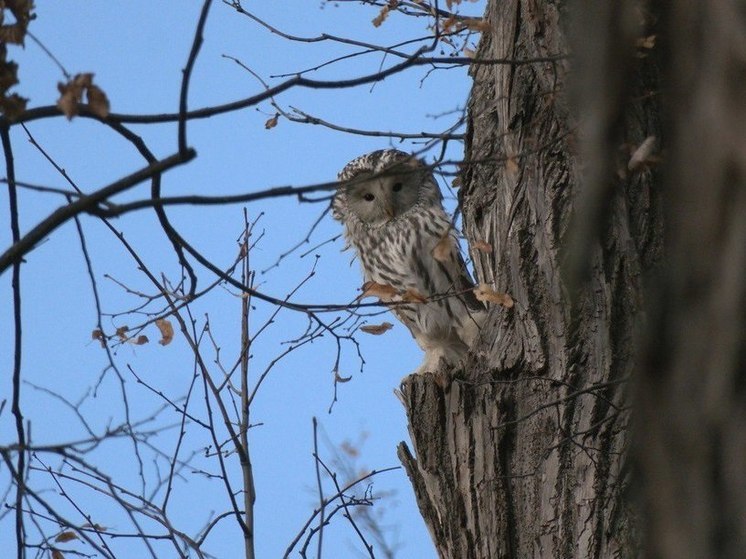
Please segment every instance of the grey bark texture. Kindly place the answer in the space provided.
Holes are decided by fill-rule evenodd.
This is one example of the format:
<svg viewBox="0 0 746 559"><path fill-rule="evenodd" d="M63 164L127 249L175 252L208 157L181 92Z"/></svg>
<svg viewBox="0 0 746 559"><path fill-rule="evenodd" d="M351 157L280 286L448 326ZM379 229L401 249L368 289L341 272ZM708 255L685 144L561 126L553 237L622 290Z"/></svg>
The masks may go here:
<svg viewBox="0 0 746 559"><path fill-rule="evenodd" d="M661 270L650 292L651 309L644 364L639 381L640 407L638 459L643 476L649 556L659 558L746 558L746 249L746 10L743 2L715 0L706 2L683 0L666 4L661 14L667 110L668 149L665 179L666 267Z"/></svg>
<svg viewBox="0 0 746 559"><path fill-rule="evenodd" d="M417 500L440 557L449 559L528 558L602 558L639 556L639 530L628 499L630 472L627 455L629 425L628 380L636 364L634 349L644 303L642 277L661 260L662 224L655 168L645 163L628 170L629 155L650 136L660 137L657 72L651 56L636 49L634 37L645 37L648 16L620 1L577 2L574 25L587 31L571 48L568 15L563 4L541 0L491 0L485 16L492 31L484 33L476 56L481 59L557 58L546 62L474 65L464 169L460 194L467 240L489 243L491 251L471 251L478 279L515 299L514 308L495 307L469 362L447 374L410 376L401 384L402 397L408 416L414 453L402 442L398 452L412 481ZM562 56L573 50L578 51L572 63Z"/></svg>

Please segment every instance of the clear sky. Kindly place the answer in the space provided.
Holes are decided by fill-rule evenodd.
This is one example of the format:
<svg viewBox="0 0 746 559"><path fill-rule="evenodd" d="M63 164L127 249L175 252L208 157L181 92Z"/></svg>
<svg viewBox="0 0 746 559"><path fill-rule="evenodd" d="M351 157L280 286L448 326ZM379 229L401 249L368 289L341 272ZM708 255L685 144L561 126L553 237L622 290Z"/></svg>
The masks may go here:
<svg viewBox="0 0 746 559"><path fill-rule="evenodd" d="M397 466L396 443L407 438L405 412L393 393L401 378L416 368L422 355L406 329L389 314L368 320L395 322L395 328L382 336L356 334L365 363L362 373L355 345L343 343L340 373L352 379L338 386L338 399L330 414L337 343L327 335L294 352L276 366L261 387L252 407L251 453L255 468L257 557L280 557L318 502L313 456L312 417L320 421L320 454L331 467L344 470L339 457L355 472ZM73 221L54 232L28 256L21 272L24 328L22 407L35 444L58 444L88 436L79 413L97 435L124 421L123 388L91 333L96 326L94 297ZM181 0L68 2L39 2L30 31L55 55L69 73L94 72L94 81L107 93L114 113L151 114L177 111L180 83L202 2ZM267 101L256 107L189 123L187 140L199 157L163 176L163 194L237 194L286 185L300 186L328 181L353 157L386 146L418 152L422 143L350 134L279 118L275 128L264 128L276 110ZM226 268L236 256L244 206L257 223L251 259L260 291L282 299L310 273L318 254L314 276L292 296L299 303L346 303L356 298L361 282L359 269L340 239L306 251L341 234L341 225L325 215L307 245L273 266L280 255L302 240L326 206L286 198L222 207L175 207L167 210L177 230L220 267ZM285 111L295 108L343 127L404 132L443 132L459 118L471 84L464 68L420 66L376 84L340 90L291 89L274 99ZM362 49L329 41L295 42L277 36L218 0L210 11L203 48L195 67L189 95L189 108L211 106L247 97L263 90L257 78L228 57L236 58L272 86L287 78L271 76L296 73ZM288 34L314 38L323 33L389 46L427 34L427 19L392 14L379 28L371 23L381 8L348 2L246 0L245 8ZM30 134L84 191L92 191L144 165L136 151L108 128L90 119L57 117L28 123ZM114 348L133 422L151 417L164 402L134 376L176 401L187 393L194 374L193 354L178 331L171 345L161 346L157 329L152 325L143 332L152 342L141 346L126 344ZM133 327L148 317L130 311L153 289L114 236L94 216L81 217L108 332L125 325ZM194 535L213 517L229 508L223 484L196 471L218 473L217 461L203 451L211 442L199 425L187 424L180 457L196 456L175 480L170 511L176 528ZM436 556L402 469L372 478L372 496L381 499L368 511L379 520L398 558L428 558ZM107 442L86 457L121 485L163 498L155 467L166 464L147 444L172 454L179 436L174 426L143 443L142 476L129 440ZM216 347L206 341L201 350L216 378L221 375L217 360L229 368L239 352L240 299L233 288L219 287L190 307L198 329L208 317ZM152 270L176 284L181 276L178 261L151 211L145 210L113 220ZM55 104L62 72L34 41L28 39L25 48L9 47L9 57L20 63L18 93L30 99L29 108ZM0 446L15 441L11 409L12 333L10 273L0 275L0 401L8 400L0 415ZM250 368L257 375L308 325L304 314L284 309L254 343ZM11 130L18 181L67 189L68 185L30 142L20 125ZM123 531L132 529L121 511L82 485L56 478L96 524ZM306 75L317 80L340 80L370 74L397 61L377 53L342 60ZM324 532L324 557L363 557L360 541L340 514ZM65 201L58 195L20 190L21 229L24 233ZM158 157L177 151L175 124L133 126ZM241 541L233 520L223 520L204 547L217 557L237 557ZM69 503L58 497L54 476L34 470L30 482L76 522L86 522ZM1 193L0 253L10 244L7 189ZM120 557L144 557L132 541L117 539L108 542ZM256 300L251 322L256 331L275 309ZM181 416L168 408L148 425L177 426ZM6 513L0 519L3 546L7 551L14 517ZM147 198L149 185L142 184L116 201ZM200 384L189 411L206 418ZM57 463L55 456L41 454L31 465L40 469ZM448 142L447 159L461 158L462 143ZM207 270L196 266L202 288L215 279ZM464 4L463 13L481 15L482 2ZM227 459L233 480L241 477L235 455ZM8 472L0 468L0 492L7 486ZM434 54L447 56L454 50L444 43ZM39 533L29 527L29 541L39 542ZM441 146L422 155L432 161ZM39 518L50 535L54 526ZM327 478L324 491L334 493Z"/></svg>

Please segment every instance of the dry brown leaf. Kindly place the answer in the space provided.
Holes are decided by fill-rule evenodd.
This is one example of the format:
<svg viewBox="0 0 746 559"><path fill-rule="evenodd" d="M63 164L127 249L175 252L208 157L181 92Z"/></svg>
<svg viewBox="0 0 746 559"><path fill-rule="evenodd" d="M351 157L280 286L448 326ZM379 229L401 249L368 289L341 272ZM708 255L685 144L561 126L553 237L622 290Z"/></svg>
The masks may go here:
<svg viewBox="0 0 746 559"><path fill-rule="evenodd" d="M334 372L335 378L335 382L340 383L344 383L349 382L352 378L352 376L344 377L342 377L339 373L339 371L335 370Z"/></svg>
<svg viewBox="0 0 746 559"><path fill-rule="evenodd" d="M654 48L657 36L655 34L637 39L636 44L637 48L649 49L647 50Z"/></svg>
<svg viewBox="0 0 746 559"><path fill-rule="evenodd" d="M83 92L88 86L92 84L92 78L93 74L89 73L82 73L75 76L65 84L58 82L58 89L61 95L57 102L58 107L68 119L79 114L79 105L81 104Z"/></svg>
<svg viewBox="0 0 746 559"><path fill-rule="evenodd" d="M515 176L519 173L519 167L516 159L513 155L506 160L505 165L508 174Z"/></svg>
<svg viewBox="0 0 746 559"><path fill-rule="evenodd" d="M471 244L472 248L481 252L488 253L492 253L492 245L484 241L478 241Z"/></svg>
<svg viewBox="0 0 746 559"><path fill-rule="evenodd" d="M0 27L0 41L4 44L22 44L26 33L25 28L14 24L12 25L4 25Z"/></svg>
<svg viewBox="0 0 746 559"><path fill-rule="evenodd" d="M454 178L451 184L452 187L455 188L459 188L463 185L461 177L457 177L455 178Z"/></svg>
<svg viewBox="0 0 746 559"><path fill-rule="evenodd" d="M630 157L627 167L628 171L635 171L643 167L646 163L650 161L652 152L655 146L656 137L652 135L646 138L635 150Z"/></svg>
<svg viewBox="0 0 746 559"><path fill-rule="evenodd" d="M441 26L443 32L449 32L453 31L452 27L453 29L459 22L458 18L454 14L442 21Z"/></svg>
<svg viewBox="0 0 746 559"><path fill-rule="evenodd" d="M370 281L365 283L362 287L363 292L360 298L371 297L378 297L379 299L390 300L399 293L393 286L385 284L380 284Z"/></svg>
<svg viewBox="0 0 746 559"><path fill-rule="evenodd" d="M157 319L155 323L158 328L160 332L162 337L158 343L163 346L168 345L172 341L174 336L174 332L173 327L170 321L166 319Z"/></svg>
<svg viewBox="0 0 746 559"><path fill-rule="evenodd" d="M488 284L481 283L478 287L475 287L473 291L478 301L489 302L501 305L507 308L511 308L514 306L514 302L511 296L506 293L495 292Z"/></svg>
<svg viewBox="0 0 746 559"><path fill-rule="evenodd" d="M100 343L102 348L106 348L106 339L104 333L99 329L94 329L91 334L91 338L94 340L98 340Z"/></svg>
<svg viewBox="0 0 746 559"><path fill-rule="evenodd" d="M13 121L25 112L26 106L28 99L22 97L14 93L9 96L0 96L0 111L11 121Z"/></svg>
<svg viewBox="0 0 746 559"><path fill-rule="evenodd" d="M58 89L61 95L57 102L57 106L64 115L69 119L78 114L78 107L79 101L78 90L69 83L67 84L58 83Z"/></svg>
<svg viewBox="0 0 746 559"><path fill-rule="evenodd" d="M439 240L439 241L432 250L432 254L435 259L440 262L445 262L449 260L452 254L452 250L453 242L448 232Z"/></svg>
<svg viewBox="0 0 746 559"><path fill-rule="evenodd" d="M392 324L388 322L383 322L382 324L374 325L365 325L360 327L360 330L366 333L374 335L381 335L387 331L393 328Z"/></svg>
<svg viewBox="0 0 746 559"><path fill-rule="evenodd" d="M56 542L64 543L76 539L78 539L78 535L72 531L66 531L59 534L55 539Z"/></svg>
<svg viewBox="0 0 746 559"><path fill-rule="evenodd" d="M60 550L56 549L52 549L51 556L52 559L64 559L64 556Z"/></svg>
<svg viewBox="0 0 746 559"><path fill-rule="evenodd" d="M360 452L353 444L348 441L343 441L340 445L340 449L346 454L351 457L355 458L359 456Z"/></svg>
<svg viewBox="0 0 746 559"><path fill-rule="evenodd" d="M385 5L376 17L371 21L375 27L380 27L387 17L391 9L388 5Z"/></svg>
<svg viewBox="0 0 746 559"><path fill-rule="evenodd" d="M105 93L97 86L93 84L93 73L82 73L75 76L65 84L58 82L58 89L60 93L60 97L56 103L61 112L69 119L71 119L78 114L82 102L84 91L88 102L87 106L92 113L102 118L108 117L109 111L109 102Z"/></svg>
<svg viewBox="0 0 746 559"><path fill-rule="evenodd" d="M117 328L115 334L116 334L122 342L127 341L128 337L126 334L129 330L128 326L124 325Z"/></svg>
<svg viewBox="0 0 746 559"><path fill-rule="evenodd" d="M269 119L265 122L265 129L270 129L275 127L278 123L279 114L274 114L276 115Z"/></svg>
<svg viewBox="0 0 746 559"><path fill-rule="evenodd" d="M138 345L143 345L149 342L149 339L144 335L139 335L137 339L133 340L130 340L133 344Z"/></svg>
<svg viewBox="0 0 746 559"><path fill-rule="evenodd" d="M415 290L410 288L403 294L402 301L408 302L423 303L427 303L427 298Z"/></svg>
<svg viewBox="0 0 746 559"><path fill-rule="evenodd" d="M85 73L76 74L72 81L84 89L90 87L93 83L93 73L87 72Z"/></svg>
<svg viewBox="0 0 746 559"><path fill-rule="evenodd" d="M93 114L102 118L108 117L110 110L110 106L109 101L105 93L97 86L90 84L87 89L87 99L89 108Z"/></svg>
<svg viewBox="0 0 746 559"><path fill-rule="evenodd" d="M29 21L35 16L31 12L34 7L32 0L6 0L0 3L0 35L0 43L4 44L9 43L23 45ZM7 10L12 14L15 21L14 23L4 23L5 10Z"/></svg>

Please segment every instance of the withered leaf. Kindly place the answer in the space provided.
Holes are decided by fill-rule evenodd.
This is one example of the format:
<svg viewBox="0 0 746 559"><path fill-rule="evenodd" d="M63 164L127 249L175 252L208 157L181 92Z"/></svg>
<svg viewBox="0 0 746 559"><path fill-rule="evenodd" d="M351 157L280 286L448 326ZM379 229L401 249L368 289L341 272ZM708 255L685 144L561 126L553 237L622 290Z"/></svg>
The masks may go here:
<svg viewBox="0 0 746 559"><path fill-rule="evenodd" d="M338 370L334 371L335 378L335 382L340 383L344 383L349 382L352 378L352 376L344 377L340 375Z"/></svg>
<svg viewBox="0 0 746 559"><path fill-rule="evenodd" d="M22 44L25 36L26 31L23 27L16 25L4 25L0 27L0 42L7 44Z"/></svg>
<svg viewBox="0 0 746 559"><path fill-rule="evenodd" d="M379 284L368 280L362 287L363 292L360 298L371 297L377 297L384 300L390 300L399 293L393 286L385 284Z"/></svg>
<svg viewBox="0 0 746 559"><path fill-rule="evenodd" d="M0 7L4 10L9 10L15 19L15 23L10 23L3 25L0 29L0 42L7 43L15 43L22 45L29 22L35 16L31 12L34 8L34 4L32 0L6 0L0 3ZM0 10L0 24L3 24L4 14Z"/></svg>
<svg viewBox="0 0 746 559"><path fill-rule="evenodd" d="M52 559L64 559L64 556L60 550L56 549L52 549L51 556Z"/></svg>
<svg viewBox="0 0 746 559"><path fill-rule="evenodd" d="M122 342L127 341L128 338L126 334L129 330L128 326L124 325L117 328L115 333L119 338Z"/></svg>
<svg viewBox="0 0 746 559"><path fill-rule="evenodd" d="M386 20L391 9L387 4L381 10L378 15L371 21L375 27L380 27L385 20Z"/></svg>
<svg viewBox="0 0 746 559"><path fill-rule="evenodd" d="M79 106L82 100L82 96L85 89L92 84L93 73L83 73L76 75L66 83L58 83L58 90L61 95L57 102L58 107L69 120L74 116L79 114Z"/></svg>
<svg viewBox="0 0 746 559"><path fill-rule="evenodd" d="M408 302L423 303L427 303L427 298L415 290L410 288L403 294L402 301Z"/></svg>
<svg viewBox="0 0 746 559"><path fill-rule="evenodd" d="M14 93L9 96L4 96L0 97L0 110L9 120L13 121L25 112L26 106L28 99L22 97Z"/></svg>
<svg viewBox="0 0 746 559"><path fill-rule="evenodd" d="M97 86L92 84L87 87L87 98L89 107L92 113L102 118L106 118L109 114L110 110L110 105L106 94Z"/></svg>
<svg viewBox="0 0 746 559"><path fill-rule="evenodd" d="M340 449L346 454L354 458L358 457L360 453L358 449L354 445L348 441L343 441L340 445Z"/></svg>
<svg viewBox="0 0 746 559"><path fill-rule="evenodd" d="M627 167L629 171L634 171L639 169L650 161L652 152L655 146L656 137L652 135L646 138L633 152L629 160Z"/></svg>
<svg viewBox="0 0 746 559"><path fill-rule="evenodd" d="M273 128L278 125L279 114L275 114L272 118L268 119L265 123L265 129L269 129Z"/></svg>
<svg viewBox="0 0 746 559"><path fill-rule="evenodd" d="M476 287L475 287L473 291L478 301L489 302L501 305L507 308L511 308L514 306L514 302L512 298L509 294L494 291L488 284L483 283Z"/></svg>
<svg viewBox="0 0 746 559"><path fill-rule="evenodd" d="M453 241L449 233L447 232L439 241L433 249L432 254L435 259L440 262L446 262L451 258L453 245Z"/></svg>
<svg viewBox="0 0 746 559"><path fill-rule="evenodd" d="M171 323L168 319L157 319L155 323L160 332L162 337L158 343L164 346L169 344L173 339L174 335L174 331L173 327Z"/></svg>
<svg viewBox="0 0 746 559"><path fill-rule="evenodd" d="M94 340L98 340L100 343L102 348L106 348L106 339L104 333L99 329L94 329L91 334L91 338Z"/></svg>
<svg viewBox="0 0 746 559"><path fill-rule="evenodd" d="M657 36L655 34L637 39L636 44L637 48L649 49L647 50L654 48Z"/></svg>
<svg viewBox="0 0 746 559"><path fill-rule="evenodd" d="M4 15L3 10L8 9L15 19L15 23L8 23L0 26L0 43L8 43L23 44L29 22L34 16L31 12L34 9L33 0L5 0L0 3L0 8L3 8L0 12L0 24L4 23Z"/></svg>
<svg viewBox="0 0 746 559"><path fill-rule="evenodd" d="M78 535L72 531L64 531L58 535L55 539L56 542L64 543L76 539L78 539Z"/></svg>
<svg viewBox="0 0 746 559"><path fill-rule="evenodd" d="M135 339L131 340L132 343L136 345L143 345L149 342L149 339L144 335L140 335Z"/></svg>
<svg viewBox="0 0 746 559"><path fill-rule="evenodd" d="M78 110L79 98L76 94L76 90L72 86L59 83L58 85L58 89L61 95L57 102L57 106L64 115L69 119L78 114Z"/></svg>
<svg viewBox="0 0 746 559"><path fill-rule="evenodd" d="M360 327L360 330L366 333L374 335L381 335L387 331L393 328L392 324L388 322L383 322L382 324L374 325L365 325Z"/></svg>
<svg viewBox="0 0 746 559"><path fill-rule="evenodd" d="M93 73L81 73L74 76L71 80L66 83L58 83L58 89L60 93L60 97L56 103L61 112L69 119L71 119L78 114L82 103L83 93L86 93L87 106L92 113L104 119L109 113L109 102L105 93L97 86L93 84Z"/></svg>
<svg viewBox="0 0 746 559"><path fill-rule="evenodd" d="M454 30L453 28L459 23L459 19L454 15L452 15L447 18L441 23L442 30L445 32L450 32Z"/></svg>
<svg viewBox="0 0 746 559"><path fill-rule="evenodd" d="M481 252L487 253L491 253L492 251L492 245L484 241L478 241L471 244L472 248Z"/></svg>

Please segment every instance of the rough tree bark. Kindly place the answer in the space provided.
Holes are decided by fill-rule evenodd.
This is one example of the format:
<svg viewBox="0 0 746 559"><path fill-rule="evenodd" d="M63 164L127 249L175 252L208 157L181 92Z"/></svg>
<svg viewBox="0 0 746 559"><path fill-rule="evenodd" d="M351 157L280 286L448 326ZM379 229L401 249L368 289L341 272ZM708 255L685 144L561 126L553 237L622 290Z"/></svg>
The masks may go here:
<svg viewBox="0 0 746 559"><path fill-rule="evenodd" d="M401 390L409 420L414 456L403 442L398 452L414 485L416 497L440 557L450 559L636 557L639 549L639 535L627 494L629 475L626 454L629 421L626 383L635 364L634 339L642 316L642 276L660 260L662 231L654 169L644 165L628 171L629 152L650 136L660 137L657 103L657 74L651 57L635 56L633 35L645 36L645 15L620 6L628 2L583 2L577 24L592 21L575 58L528 64L475 66L470 104L466 159L460 193L467 239L489 243L492 252L472 251L478 279L513 297L513 309L494 307L470 363L445 375L422 375L405 378ZM568 17L562 4L544 0L490 0L486 15L492 31L484 33L476 57L488 59L524 59L569 53ZM579 74L574 99L591 112L577 119L568 98L568 68ZM577 146L584 141L604 164L581 166ZM571 215L582 218L572 228Z"/></svg>
<svg viewBox="0 0 746 559"><path fill-rule="evenodd" d="M668 3L661 15L665 77L669 138L665 187L666 264L647 298L653 304L647 337L644 365L640 380L640 416L639 461L644 480L648 546L652 557L684 559L712 557L733 559L746 557L746 279L746 20L744 3L736 0L682 1Z"/></svg>

